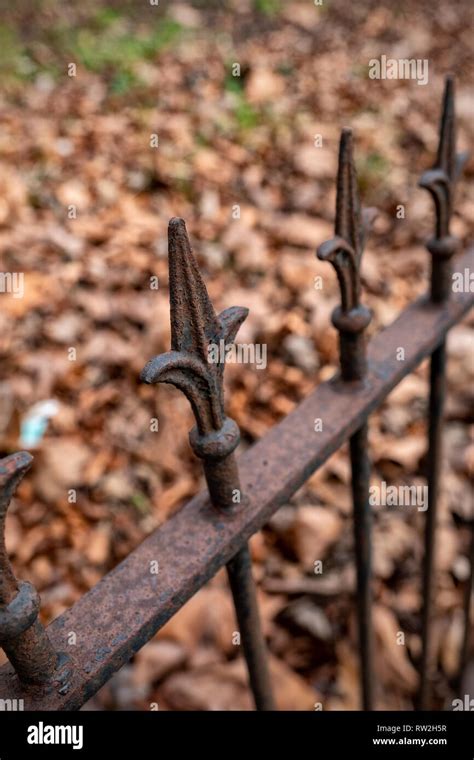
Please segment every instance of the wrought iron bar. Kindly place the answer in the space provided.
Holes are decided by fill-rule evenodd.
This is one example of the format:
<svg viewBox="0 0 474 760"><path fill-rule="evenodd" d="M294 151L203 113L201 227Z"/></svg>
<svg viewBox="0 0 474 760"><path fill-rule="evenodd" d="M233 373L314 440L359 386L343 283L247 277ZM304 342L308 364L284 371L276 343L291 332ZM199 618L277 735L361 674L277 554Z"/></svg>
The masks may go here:
<svg viewBox="0 0 474 760"><path fill-rule="evenodd" d="M33 458L26 452L18 452L0 460L0 644L23 684L40 684L57 680L66 685L68 674L64 668L66 658L57 654L52 645L44 628L38 618L40 603L39 595L30 583L17 581L7 556L5 544L5 523L8 507L18 484L30 466Z"/></svg>
<svg viewBox="0 0 474 760"><path fill-rule="evenodd" d="M458 686L461 686L468 663L470 640L472 638L474 625L471 621L471 615L472 599L474 592L474 518L471 524L471 532L469 553L470 571L469 577L466 583L464 598L464 606L463 610L464 618L464 630L459 661L458 682Z"/></svg>
<svg viewBox="0 0 474 760"><path fill-rule="evenodd" d="M50 688L24 689L10 665L0 666L0 698L23 699L27 710L74 710L80 707L156 633L219 569L227 564L239 550L332 454L359 428L370 413L379 406L396 385L430 355L450 328L461 320L474 303L474 292L456 292L445 304L432 305L423 298L412 304L389 326L373 337L367 347L368 360L367 381L363 384L347 385L345 393L332 381L322 383L288 415L240 458L242 487L248 498L246 508L224 516L210 506L207 490L195 497L148 537L102 580L48 626L48 636L57 652L67 648L69 631L75 631L77 638L71 657L75 665L69 687L65 692ZM456 258L456 271L474 270L474 248ZM313 430L307 421L320 415L321 409L325 409L325 424L315 443ZM159 559L160 575L149 573L150 563ZM405 349L405 362L397 361L396 350L402 344Z"/></svg>
<svg viewBox="0 0 474 760"><path fill-rule="evenodd" d="M343 382L351 385L363 382L367 369L365 330L371 320L371 312L360 301L360 265L366 232L375 213L371 208L361 213L353 158L352 131L346 127L341 133L337 187L335 237L319 246L317 252L318 258L331 263L335 268L341 291L341 306L336 308L332 316L332 321L339 333L341 374ZM354 535L357 578L357 618L360 658L362 701L364 710L373 710L373 645L371 571L371 545L372 517L369 502L370 463L368 455L368 428L366 421L350 438Z"/></svg>
<svg viewBox="0 0 474 760"><path fill-rule="evenodd" d="M222 341L226 347L233 342L240 326L248 314L248 309L233 306L216 316L192 252L184 221L175 217L169 224L169 259L170 281L171 335L172 350L151 360L142 372L142 380L147 383L169 383L183 391L191 404L197 423L189 435L191 448L202 461L211 502L223 517L245 507L246 498L242 491L234 452L240 440L240 433L236 422L225 416L223 384L224 361L220 349ZM258 710L275 710L271 689L265 644L261 629L248 546L243 546L227 565L229 579L255 703ZM213 359L213 348L218 359Z"/></svg>
<svg viewBox="0 0 474 760"><path fill-rule="evenodd" d="M423 605L422 616L422 652L420 668L420 685L418 703L420 709L427 709L429 705L433 662L432 651L432 634L433 600L435 580L435 557L437 510L439 491L439 481L442 453L442 434L444 403L446 390L446 344L443 340L432 354L430 369L430 386L428 434L427 478L428 488L428 508L426 512L422 590ZM434 167L422 175L419 184L431 194L435 205L436 221L435 236L427 242L426 246L431 255L431 302L438 303L446 301L451 294L451 261L459 246L459 241L449 233L455 185L468 154L456 154L456 141L454 95L454 78L448 75L445 84L437 158Z"/></svg>
<svg viewBox="0 0 474 760"><path fill-rule="evenodd" d="M266 648L260 626L260 620L254 582L252 574L252 566L250 554L247 543L233 558L227 565L228 578L232 593L242 640L242 644L248 668L250 682L257 709L264 710L275 709L268 670Z"/></svg>

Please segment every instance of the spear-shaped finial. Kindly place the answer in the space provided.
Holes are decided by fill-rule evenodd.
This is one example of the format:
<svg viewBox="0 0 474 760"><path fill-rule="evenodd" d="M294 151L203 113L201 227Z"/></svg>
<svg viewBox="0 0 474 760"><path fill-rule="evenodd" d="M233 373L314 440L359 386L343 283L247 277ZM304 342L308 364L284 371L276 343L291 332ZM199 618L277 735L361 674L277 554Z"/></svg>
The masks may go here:
<svg viewBox="0 0 474 760"><path fill-rule="evenodd" d="M428 500L425 525L422 591L423 602L422 615L422 646L420 666L420 685L417 705L422 709L428 709L431 692L435 658L433 645L433 619L436 579L435 567L437 553L436 549L440 483L440 465L442 454L444 403L446 392L446 343L444 338L431 355L428 436L427 468ZM456 154L456 139L454 93L454 78L450 75L446 77L436 162L433 167L422 175L419 185L429 191L434 201L436 218L435 235L425 244L431 255L431 302L438 303L445 301L449 296L451 289L451 260L459 245L459 240L450 234L450 221L452 213L455 184L467 158L467 154Z"/></svg>
<svg viewBox="0 0 474 760"><path fill-rule="evenodd" d="M436 222L435 236L427 242L427 247L433 258L432 267L432 300L439 301L447 297L449 290L449 261L458 248L459 242L456 238L450 235L450 223L453 207L453 200L456 182L468 157L468 152L456 154L456 130L454 101L455 85L453 75L447 75L445 82L445 87L439 133L439 140L437 156L434 166L423 174L420 179L419 185L430 193L435 204Z"/></svg>
<svg viewBox="0 0 474 760"><path fill-rule="evenodd" d="M18 584L7 555L5 544L5 524L8 507L18 484L31 465L33 458L28 452L19 452L0 460L0 605L8 605L18 593Z"/></svg>
<svg viewBox="0 0 474 760"><path fill-rule="evenodd" d="M354 163L353 164L352 131L348 128L343 128L340 141L337 186L335 237L321 245L318 249L317 256L322 260L331 262L336 270L341 290L342 311L348 312L358 306L360 285L359 269L364 237L364 230L361 223L361 214Z"/></svg>
<svg viewBox="0 0 474 760"><path fill-rule="evenodd" d="M171 383L184 392L191 404L197 424L190 434L190 443L196 455L202 459L211 502L218 509L229 514L233 507L246 502L241 492L239 474L234 452L239 442L240 434L237 424L224 414L223 373L227 345L232 343L240 326L248 313L247 309L239 307L230 308L216 316L191 249L184 221L175 217L170 221L168 229L171 319L171 351L151 360L141 374L141 379L148 383ZM274 708L264 640L261 629L248 545L244 544L228 564L227 568L251 684L257 709L269 710Z"/></svg>
<svg viewBox="0 0 474 760"><path fill-rule="evenodd" d="M45 630L38 619L40 601L37 592L30 583L17 581L7 556L5 545L5 520L9 504L18 484L32 463L33 457L28 452L18 452L0 460L0 644L14 667L20 679L26 683L41 683L56 679L68 679L69 671L61 669L64 664L64 658L60 658L53 649Z"/></svg>
<svg viewBox="0 0 474 760"><path fill-rule="evenodd" d="M434 200L436 212L436 237L440 239L449 235L449 226L452 210L453 196L456 182L460 175L468 156L467 153L456 154L456 127L454 102L455 86L453 75L447 75L445 82L445 87L439 133L439 142L436 162L432 168L424 173L420 179L419 185L430 192Z"/></svg>
<svg viewBox="0 0 474 760"><path fill-rule="evenodd" d="M360 303L360 266L366 233L375 214L373 208L361 211L357 186L357 181L353 158L352 129L343 128L340 139L336 210L335 237L319 246L317 252L318 259L332 263L336 271L341 291L341 306L334 311L332 319L340 334L341 362L342 375L345 380L356 380L361 378L365 372L365 351L362 333L369 323L371 318L370 311Z"/></svg>
<svg viewBox="0 0 474 760"><path fill-rule="evenodd" d="M317 256L322 260L331 262L336 270L341 292L341 305L334 310L332 320L339 333L341 374L344 381L361 381L366 373L366 351L364 331L371 319L371 312L360 301L360 267L366 231L375 215L374 208L361 211L353 155L352 131L346 127L342 132L340 141L337 186L335 237L319 246ZM371 531L371 509L369 503L370 464L367 451L368 428L366 422L351 436L350 443L355 557L357 573L357 615L360 650L362 698L364 710L373 710L373 655L371 569L372 542Z"/></svg>
<svg viewBox="0 0 474 760"><path fill-rule="evenodd" d="M184 392L190 402L196 419L197 429L191 431L190 440L196 454L204 459L205 470L212 497L218 499L220 507L231 506L222 502L222 478L218 478L220 494L216 493L216 461L211 469L209 460L226 460L226 467L230 466L228 457L238 444L240 436L237 425L224 413L223 377L225 354L222 348L232 343L240 326L248 314L248 309L240 307L230 307L217 316L210 301L189 241L184 220L174 217L170 222L168 230L170 285L171 325L171 351L156 357L147 364L140 377L146 383L170 383ZM231 478L228 471L226 481L238 480L236 467Z"/></svg>
<svg viewBox="0 0 474 760"><path fill-rule="evenodd" d="M220 347L223 340L226 346L233 341L240 326L248 314L248 309L233 306L216 316L191 248L184 220L179 218L172 218L168 227L171 322L171 351L153 358L142 372L141 379L147 383L163 382L172 384L183 391L191 403L200 433L205 435L221 429L224 421L223 386L223 375L224 363L220 361L211 361L210 346Z"/></svg>

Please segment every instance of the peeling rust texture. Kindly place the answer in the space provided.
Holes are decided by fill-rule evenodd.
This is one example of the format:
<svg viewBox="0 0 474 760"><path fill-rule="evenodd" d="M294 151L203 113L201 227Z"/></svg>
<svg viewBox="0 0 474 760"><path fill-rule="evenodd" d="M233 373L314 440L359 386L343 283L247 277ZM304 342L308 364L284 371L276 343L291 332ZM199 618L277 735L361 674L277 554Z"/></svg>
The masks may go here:
<svg viewBox="0 0 474 760"><path fill-rule="evenodd" d="M433 304L426 298L420 299L405 310L395 322L373 338L368 347L368 372L364 383L350 384L336 380L323 383L289 415L240 458L243 490L249 496L245 509L224 515L211 508L207 494L199 494L145 541L89 592L48 627L48 633L56 650L67 651L75 666L67 691L50 687L22 689L9 664L0 669L0 698L24 698L26 710L76 710L90 697L184 605L187 600L243 547L247 540L265 524L271 516L364 422L368 415L378 407L391 390L442 342L447 331L462 318L474 301L473 293L455 293L445 304ZM455 271L474 270L474 248L455 259ZM315 436L312 420L323 415L323 432ZM67 646L67 636L72 629L77 635L77 646ZM160 575L150 574L150 563L159 560ZM405 361L397 361L398 346L405 347Z"/></svg>

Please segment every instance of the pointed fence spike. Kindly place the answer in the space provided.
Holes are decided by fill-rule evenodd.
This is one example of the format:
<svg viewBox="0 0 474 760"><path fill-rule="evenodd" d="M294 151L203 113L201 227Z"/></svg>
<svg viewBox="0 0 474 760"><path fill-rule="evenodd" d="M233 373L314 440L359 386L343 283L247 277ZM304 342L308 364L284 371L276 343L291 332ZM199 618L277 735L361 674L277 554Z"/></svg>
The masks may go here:
<svg viewBox="0 0 474 760"><path fill-rule="evenodd" d="M438 514L438 498L441 485L440 475L441 469L443 421L446 387L446 343L444 338L436 347L431 356L430 365L430 386L428 420L428 449L426 461L426 474L428 493L428 504L425 516L423 568L422 573L422 592L421 629L422 647L420 663L420 682L417 703L420 710L430 707L436 656L434 650L433 624L436 584L436 549ZM436 219L435 235L425 244L431 256L431 271L430 296L433 303L441 303L448 300L452 292L452 259L459 247L459 240L450 234L450 221L453 209L454 188L468 154L456 154L456 133L454 93L455 89L454 78L449 74L445 80L437 156L434 166L422 175L419 184L431 194L434 202Z"/></svg>
<svg viewBox="0 0 474 760"><path fill-rule="evenodd" d="M365 372L365 341L363 332L371 320L371 312L360 303L360 267L366 230L370 226L375 214L374 208L361 211L353 155L353 142L352 131L348 128L343 128L340 139L336 206L335 237L319 246L316 253L320 260L329 261L336 271L341 293L341 306L333 312L333 323L340 333L340 354L343 380L361 380Z"/></svg>
<svg viewBox="0 0 474 760"><path fill-rule="evenodd" d="M164 382L175 385L186 395L191 404L200 435L209 435L221 430L225 422L223 381L224 361L213 361L208 350L212 345L219 347L222 340L226 346L232 343L240 326L248 314L248 309L233 306L217 316L210 300L188 237L184 220L179 218L172 218L169 224L168 233L171 339L172 351L151 360L140 375L143 382L150 383Z"/></svg>
<svg viewBox="0 0 474 760"><path fill-rule="evenodd" d="M31 465L33 458L28 452L22 451L8 456L0 460L0 643L21 681L27 684L40 684L56 680L60 686L66 686L70 673L67 656L56 654L44 628L38 619L40 600L36 589L29 583L18 581L9 562L5 546L5 524L8 507L19 483Z"/></svg>
<svg viewBox="0 0 474 760"><path fill-rule="evenodd" d="M449 261L458 248L458 241L450 235L450 223L453 206L453 201L456 182L468 157L468 153L456 153L455 83L453 75L448 75L445 80L445 84L439 130L439 136L436 160L432 168L424 172L419 181L419 186L427 190L434 200L436 219L435 237L427 243L427 248L435 259ZM446 288L440 282L439 287L434 287L433 300L443 300L447 295ZM448 267L439 266L440 269L446 269L447 274Z"/></svg>
<svg viewBox="0 0 474 760"><path fill-rule="evenodd" d="M341 305L333 311L332 320L339 333L341 374L344 382L363 381L366 371L366 351L364 331L371 319L371 313L360 301L360 266L364 243L365 233L374 217L374 209L361 212L353 154L352 130L343 128L340 139L336 206L335 237L319 246L317 252L318 258L331 262L336 271L341 291ZM350 443L355 559L357 574L357 620L360 649L360 675L362 703L365 710L373 709L373 655L371 569L371 525L372 517L369 499L370 462L368 455L368 430L366 422L351 436Z"/></svg>
<svg viewBox="0 0 474 760"><path fill-rule="evenodd" d="M169 282L171 306L171 346L174 351L185 351L195 354L203 361L207 362L207 349L209 341L216 339L221 329L209 297L197 263L192 251L184 220L180 218L172 218L169 223L168 232L169 267Z"/></svg>
<svg viewBox="0 0 474 760"><path fill-rule="evenodd" d="M236 507L241 509L245 504L245 495L241 493L240 479L234 452L240 440L240 432L236 423L225 415L224 405L223 376L225 361L220 350L216 352L218 359L212 359L209 350L212 345L220 348L222 341L226 347L233 342L240 326L248 314L248 310L241 307L230 307L217 316L212 305L191 248L184 221L175 217L170 221L168 234L169 248L171 333L172 350L151 360L141 374L141 379L148 383L167 382L180 389L189 399L197 424L190 433L190 443L196 455L202 459L211 502L215 508L230 515ZM227 565L227 569L253 694L257 709L266 710L274 709L264 638L262 634L248 544L244 544Z"/></svg>

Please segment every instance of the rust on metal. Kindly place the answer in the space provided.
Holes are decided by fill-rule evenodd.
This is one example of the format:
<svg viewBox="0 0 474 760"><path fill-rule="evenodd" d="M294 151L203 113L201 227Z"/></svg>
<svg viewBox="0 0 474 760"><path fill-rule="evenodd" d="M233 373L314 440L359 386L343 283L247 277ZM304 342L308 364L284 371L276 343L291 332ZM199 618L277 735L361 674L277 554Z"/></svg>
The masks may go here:
<svg viewBox="0 0 474 760"><path fill-rule="evenodd" d="M236 462L240 433L237 423L225 415L223 379L226 349L234 340L249 310L236 306L216 315L190 245L184 220L173 217L168 226L172 350L149 361L140 377L145 383L170 383L187 395L197 423L188 436L193 451L202 461L208 489L190 501L75 604L45 629L39 621L40 597L32 585L16 579L5 549L5 520L11 498L33 459L26 451L0 459L0 643L10 662L0 668L0 701L22 699L27 710L77 710L159 630L220 568L226 565L255 704L261 711L274 709L265 642L261 628L248 541L270 518L347 439L350 444L355 550L358 633L360 650L363 709L373 710L373 642L371 576L371 513L369 502L368 418L399 382L427 357L431 357L427 471L428 491L423 574L422 646L419 706L429 707L433 671L433 624L436 522L441 456L442 417L446 391L446 335L474 303L474 293L451 291L452 260L461 243L450 231L455 186L468 154L457 154L453 76L447 76L445 85L436 162L418 182L433 197L436 221L434 235L426 244L431 257L431 293L410 306L367 346L365 333L372 312L361 302L361 263L366 235L376 210L361 210L354 164L352 131L345 127L340 139L334 238L318 246L317 257L334 265L342 300L331 316L339 335L341 372L330 381L322 384ZM472 639L471 608L474 578L474 525L472 521L470 552L471 573L466 585L463 608L464 628L455 688L460 689ZM462 275L474 267L473 248L454 261ZM315 442L311 421L323 411L325 426ZM74 655L64 655L71 630L75 633ZM149 573L150 564L159 560L160 575ZM404 346L404 362L398 362L398 346ZM308 593L323 593L308 587Z"/></svg>
<svg viewBox="0 0 474 760"><path fill-rule="evenodd" d="M426 513L422 581L422 653L420 665L420 684L418 703L420 710L429 708L433 665L434 667L432 626L435 579L435 550L442 443L443 414L446 392L446 346L443 340L432 354L430 366L430 389L428 419L428 447L427 464L428 508ZM455 185L467 158L467 153L456 154L456 137L454 91L454 78L448 75L445 82L437 158L433 167L422 175L419 185L430 192L434 200L436 220L435 235L426 244L431 257L431 300L435 303L446 301L452 292L452 258L459 247L459 240L450 234L450 221L453 209L453 201Z"/></svg>
<svg viewBox="0 0 474 760"><path fill-rule="evenodd" d="M249 679L257 710L274 710L275 706L271 687L265 642L261 629L256 591L252 571L252 562L247 542L227 564L227 571L234 602L245 658L248 666Z"/></svg>
<svg viewBox="0 0 474 760"><path fill-rule="evenodd" d="M333 310L332 321L340 335L340 351L341 371L343 379L349 381L361 380L366 372L365 341L363 333L371 320L371 314L368 308L360 303L360 266L366 232L374 215L374 209L367 209L361 212L353 156L353 148L352 131L346 127L341 133L337 187L335 237L319 246L317 252L318 259L328 261L334 266L339 282L341 294L341 306Z"/></svg>
<svg viewBox="0 0 474 760"><path fill-rule="evenodd" d="M462 319L474 302L474 293L454 293L448 303L435 305L424 297L408 307L393 324L381 331L369 342L367 381L350 394L345 392L338 380L322 383L283 420L240 457L243 489L249 498L245 508L224 515L210 505L207 491L196 496L151 535L77 602L49 625L48 633L56 651L65 650L71 629L77 633L77 643L73 650L74 669L69 689L64 693L43 688L35 691L23 690L10 665L0 667L0 698L24 698L26 710L75 710L82 705L118 670L211 578L236 555L252 535L261 529L280 506L286 502L301 486L364 422L401 380L415 369L440 344L451 327ZM456 260L458 272L474 268L474 248ZM325 425L315 441L313 426L307 422L320 415L321 409L325 409ZM150 561L160 561L160 575L149 573ZM405 346L405 362L397 361L397 347Z"/></svg>
<svg viewBox="0 0 474 760"><path fill-rule="evenodd" d="M427 242L427 247L432 257L431 296L434 301L439 301L449 297L451 260L460 245L458 239L450 235L450 220L452 215L455 186L469 153L456 153L456 131L454 93L455 87L454 78L450 75L446 77L441 118L437 157L434 166L423 174L418 184L430 193L434 201L436 218L435 236Z"/></svg>
<svg viewBox="0 0 474 760"><path fill-rule="evenodd" d="M235 491L240 492L239 478L233 453L240 441L240 435L236 422L225 416L224 407L223 377L224 363L211 361L210 346L220 346L222 340L226 346L233 342L240 326L248 314L248 310L241 307L231 307L217 316L210 301L188 238L184 221L174 217L169 224L169 254L171 333L171 351L156 357L150 361L142 372L141 379L147 383L169 383L181 390L190 401L196 420L196 427L190 432L190 442L195 454L203 460L206 477L213 504L219 509L227 510L235 506Z"/></svg>
<svg viewBox="0 0 474 760"><path fill-rule="evenodd" d="M8 507L18 484L31 465L32 457L28 452L18 452L0 460L0 643L21 681L26 684L39 684L50 681L58 677L58 666L63 664L58 655L54 650L44 628L38 619L40 602L38 593L30 583L17 581L7 555L5 545L5 523Z"/></svg>
<svg viewBox="0 0 474 760"><path fill-rule="evenodd" d="M423 602L421 619L422 651L420 667L420 686L418 704L419 709L427 709L429 705L434 662L433 653L432 625L434 609L434 599L436 575L435 568L435 552L440 466L441 466L443 414L446 392L446 345L444 341L432 353L430 365L430 387L428 411L428 450L426 472L428 491L428 507L426 511L422 579L422 596Z"/></svg>
<svg viewBox="0 0 474 760"><path fill-rule="evenodd" d="M227 514L245 503L234 452L239 443L240 433L237 424L225 415L223 383L224 363L218 351L219 361L214 361L210 348L230 345L234 340L240 326L248 314L248 308L232 307L216 316L190 245L184 220L174 217L169 223L168 236L170 283L171 341L172 350L151 360L142 372L141 379L148 383L170 383L182 391L190 401L197 424L190 433L189 439L194 452L202 460L211 502L216 509ZM264 639L262 634L248 548L243 546L236 554L227 568L252 689L257 709L266 710L274 709Z"/></svg>
<svg viewBox="0 0 474 760"><path fill-rule="evenodd" d="M356 383L364 379L367 369L365 331L371 319L371 311L360 302L360 268L366 232L376 212L371 208L361 212L353 154L352 131L346 127L342 132L340 141L336 209L335 237L319 246L317 254L321 260L330 262L335 268L341 290L341 305L334 310L331 320L339 333L341 376L345 383ZM353 523L356 567L357 571L357 610L362 700L365 711L373 708L373 653L371 571L371 540L372 516L369 501L370 464L368 454L368 429L366 421L350 438L350 454L352 474L351 484L354 518Z"/></svg>

